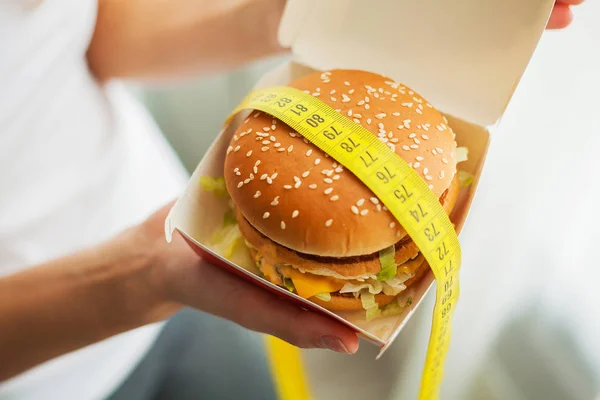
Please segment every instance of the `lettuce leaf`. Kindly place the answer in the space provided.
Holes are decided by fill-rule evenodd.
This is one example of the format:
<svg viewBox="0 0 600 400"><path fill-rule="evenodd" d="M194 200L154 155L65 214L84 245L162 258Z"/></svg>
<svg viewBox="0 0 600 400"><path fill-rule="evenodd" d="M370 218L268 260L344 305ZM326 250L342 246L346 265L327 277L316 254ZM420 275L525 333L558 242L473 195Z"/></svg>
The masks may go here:
<svg viewBox="0 0 600 400"><path fill-rule="evenodd" d="M468 160L468 148L466 147L457 147L456 154L456 159L457 163L463 162Z"/></svg>
<svg viewBox="0 0 600 400"><path fill-rule="evenodd" d="M369 321L375 318L380 315L381 311L378 306L378 305L375 301L375 295L366 291L361 292L361 297L360 295L362 306L366 311L366 320Z"/></svg>
<svg viewBox="0 0 600 400"><path fill-rule="evenodd" d="M385 281L392 278L396 275L397 270L397 266L395 263L395 246L391 246L385 249L384 249L379 252L379 258L381 265L381 269L377 276L377 280L381 281Z"/></svg>
<svg viewBox="0 0 600 400"><path fill-rule="evenodd" d="M228 191L227 193L225 182L223 177L217 177L201 176L199 182L203 190L212 192L219 197L223 197L228 196Z"/></svg>
<svg viewBox="0 0 600 400"><path fill-rule="evenodd" d="M458 173L458 177L460 184L460 188L465 188L471 185L473 181L474 177L473 175L465 171L459 169Z"/></svg>
<svg viewBox="0 0 600 400"><path fill-rule="evenodd" d="M243 244L244 240L237 224L233 224L225 227L215 233L211 239L213 250L218 254L227 259L231 259L232 256L237 246Z"/></svg>
<svg viewBox="0 0 600 400"><path fill-rule="evenodd" d="M321 293L316 295L315 296L315 297L323 301L327 301L326 302L331 300L331 294L329 293Z"/></svg>

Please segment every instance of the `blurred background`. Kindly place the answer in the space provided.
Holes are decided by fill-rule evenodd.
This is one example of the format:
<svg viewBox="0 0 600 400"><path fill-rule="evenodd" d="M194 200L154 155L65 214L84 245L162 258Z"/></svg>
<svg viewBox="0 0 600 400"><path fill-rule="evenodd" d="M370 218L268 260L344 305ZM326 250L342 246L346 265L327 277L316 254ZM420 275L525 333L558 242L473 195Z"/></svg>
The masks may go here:
<svg viewBox="0 0 600 400"><path fill-rule="evenodd" d="M597 208L600 189L600 3L590 0L576 10L575 24L564 31L546 33L498 129L494 130L492 143L479 190L461 238L464 253L461 296L454 321L453 336L441 399L489 399L600 400L600 242L600 213ZM433 299L429 297L384 358L375 362L376 349L364 342L358 356L343 356L320 352L305 352L306 367L316 399L415 399L428 340ZM146 88L132 88L148 107L188 169L192 171L217 133L225 117L264 72L282 60L273 58L238 70L177 86Z"/></svg>

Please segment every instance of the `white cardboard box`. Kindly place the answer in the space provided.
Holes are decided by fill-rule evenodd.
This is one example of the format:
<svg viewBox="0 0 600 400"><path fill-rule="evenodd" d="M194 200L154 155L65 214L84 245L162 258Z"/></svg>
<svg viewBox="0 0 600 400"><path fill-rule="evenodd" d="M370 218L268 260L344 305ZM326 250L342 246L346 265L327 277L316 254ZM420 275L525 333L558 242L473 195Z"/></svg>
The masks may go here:
<svg viewBox="0 0 600 400"><path fill-rule="evenodd" d="M422 95L448 118L459 146L468 146L470 159L458 166L475 176L473 184L462 191L451 218L460 233L474 196L490 139L490 128L497 125L536 47L554 4L554 0L457 0L451 1L429 0L289 0L281 25L279 39L283 46L292 48L293 58L265 75L255 84L256 88L285 84L311 71L338 68L362 69L382 74L410 87ZM222 177L225 154L231 137L247 113L241 113L220 132L193 174L183 194L175 204L165 222L166 237L170 242L174 230L178 230L198 254L212 262L309 309L323 313L352 327L363 337L381 347L380 356L399 333L434 282L431 272L400 295L414 299L400 316L380 318L368 322L364 320L364 313L336 313L326 310L255 275L254 265L241 259L237 265L219 256L209 248L208 239L220 226L227 207L223 200L201 189L199 182L201 176Z"/></svg>

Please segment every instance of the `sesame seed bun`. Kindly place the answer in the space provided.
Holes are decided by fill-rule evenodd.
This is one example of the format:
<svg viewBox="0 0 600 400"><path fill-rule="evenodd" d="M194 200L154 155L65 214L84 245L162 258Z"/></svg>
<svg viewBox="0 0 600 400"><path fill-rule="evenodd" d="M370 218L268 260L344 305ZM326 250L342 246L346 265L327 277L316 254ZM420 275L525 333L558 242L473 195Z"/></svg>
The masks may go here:
<svg viewBox="0 0 600 400"><path fill-rule="evenodd" d="M237 209L253 228L272 241L291 251L314 256L342 258L369 255L399 242L407 234L391 214L361 181L284 123L256 110L236 131L228 149L224 169L226 186ZM445 118L417 93L382 76L367 72L350 70L334 70L329 72L311 74L292 82L290 86L307 91L361 125L384 141L426 181L435 195L439 197L448 190L456 172L456 146L455 137ZM365 272L374 271L374 267L363 266ZM376 258L377 271L381 268Z"/></svg>

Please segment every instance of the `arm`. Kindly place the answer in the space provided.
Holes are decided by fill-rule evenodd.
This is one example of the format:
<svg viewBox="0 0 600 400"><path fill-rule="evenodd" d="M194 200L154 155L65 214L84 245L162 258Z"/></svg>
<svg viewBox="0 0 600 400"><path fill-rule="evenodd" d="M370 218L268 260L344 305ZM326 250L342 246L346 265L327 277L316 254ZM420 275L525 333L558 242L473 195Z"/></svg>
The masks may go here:
<svg viewBox="0 0 600 400"><path fill-rule="evenodd" d="M343 352L355 352L358 346L357 336L350 329L325 317L308 312L199 259L179 236L169 245L164 239L163 222L169 209L165 207L141 225L132 228L103 245L0 279L0 382L45 361L119 333L166 318L185 305L231 320L249 329L277 336L300 347L324 347Z"/></svg>
<svg viewBox="0 0 600 400"><path fill-rule="evenodd" d="M285 4L285 0L128 0L100 0L95 31L88 52L88 60L91 68L100 79L119 78L160 78L211 72L236 67L252 60L276 54L282 51L276 39L280 19Z"/></svg>

